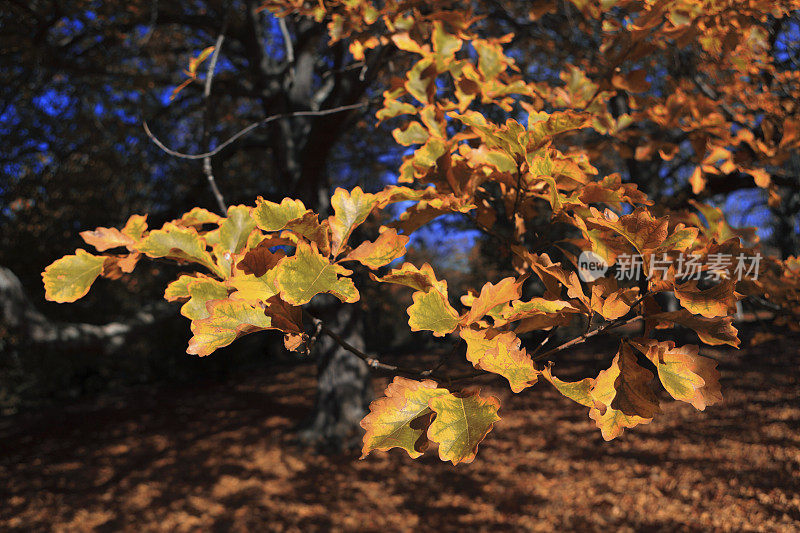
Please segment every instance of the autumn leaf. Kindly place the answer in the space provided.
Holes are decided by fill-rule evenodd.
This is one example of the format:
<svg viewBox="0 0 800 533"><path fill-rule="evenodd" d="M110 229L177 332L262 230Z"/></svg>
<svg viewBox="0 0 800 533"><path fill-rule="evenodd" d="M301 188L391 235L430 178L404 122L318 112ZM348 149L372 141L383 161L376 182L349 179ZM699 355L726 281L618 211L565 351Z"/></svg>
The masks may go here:
<svg viewBox="0 0 800 533"><path fill-rule="evenodd" d="M200 277L181 276L184 278L189 277L190 279L186 284L186 289L189 295L189 299L181 308L181 314L193 321L207 318L209 315L206 305L207 301L223 299L228 296L228 290L225 284L215 279L204 276Z"/></svg>
<svg viewBox="0 0 800 533"><path fill-rule="evenodd" d="M334 215L329 218L332 237L331 250L333 257L337 256L342 250L353 230L359 225L364 222L378 201L374 194L364 193L360 187L356 187L350 192L338 187L331 199L331 205L334 210Z"/></svg>
<svg viewBox="0 0 800 533"><path fill-rule="evenodd" d="M375 269L388 264L396 259L405 255L409 237L405 235L398 235L396 230L392 228L384 228L384 230L375 242L365 241L347 255L342 261L354 260L359 262L371 269Z"/></svg>
<svg viewBox="0 0 800 533"><path fill-rule="evenodd" d="M88 253L82 249L77 249L75 255L67 255L49 265L42 274L45 290L45 299L60 303L74 302L87 294L92 284L102 272L105 260L105 256L96 256Z"/></svg>
<svg viewBox="0 0 800 533"><path fill-rule="evenodd" d="M288 222L301 217L308 211L300 200L295 200L288 198L284 198L280 204L265 200L260 196L256 201L256 205L252 212L252 218L261 230L269 232L279 231L285 228Z"/></svg>
<svg viewBox="0 0 800 533"><path fill-rule="evenodd" d="M717 362L712 359L699 355L699 347L695 345L686 345L678 348L673 341L660 342L649 339L643 339L638 342L634 341L633 345L651 360L656 367L659 379L664 387L671 396L677 400L692 404L695 408L702 411L705 407L723 401L719 382L720 373L716 368Z"/></svg>
<svg viewBox="0 0 800 533"><path fill-rule="evenodd" d="M279 263L282 258L286 257L286 253L282 250L278 250L272 253L269 246L262 246L260 245L255 248L248 250L240 261L237 263L236 268L247 274L252 274L257 277L264 276L268 271L273 269Z"/></svg>
<svg viewBox="0 0 800 533"><path fill-rule="evenodd" d="M638 364L630 346L624 343L608 369L600 372L590 390L590 394L595 404L590 411L590 418L595 420L605 440L611 440L623 432L625 428L629 428L641 423L648 423L660 410L657 398L649 384L654 377L652 373Z"/></svg>
<svg viewBox="0 0 800 533"><path fill-rule="evenodd" d="M413 303L407 310L409 317L409 324L411 331L417 331L428 330L433 332L434 336L441 337L455 330L459 323L459 316L455 309L450 305L445 295L435 289L431 289L426 292L418 291L412 295Z"/></svg>
<svg viewBox="0 0 800 533"><path fill-rule="evenodd" d="M229 295L231 298L252 301L265 301L279 293L279 290L276 285L277 269L273 269L266 272L264 276L257 277L251 274L243 274L236 275L226 280L226 286L236 291Z"/></svg>
<svg viewBox="0 0 800 533"><path fill-rule="evenodd" d="M256 224L251 215L251 208L243 205L237 206L230 206L227 211L227 216L219 227L219 242L222 246L224 250L232 254L236 254L244 247L251 232L255 228Z"/></svg>
<svg viewBox="0 0 800 533"><path fill-rule="evenodd" d="M527 277L520 278L519 280L512 277L507 277L496 284L486 283L481 289L480 295L472 301L471 308L461 320L461 324L466 326L480 319L493 308L517 299L521 296L521 287Z"/></svg>
<svg viewBox="0 0 800 533"><path fill-rule="evenodd" d="M478 392L467 392L456 394L450 393L433 397L429 401L429 407L437 414L427 431L428 439L439 444L439 456L442 461L450 461L454 464L472 462L476 456L478 446L500 418L497 413L500 406L499 401L491 396L485 398L480 396Z"/></svg>
<svg viewBox="0 0 800 533"><path fill-rule="evenodd" d="M204 208L194 207L188 212L184 214L181 218L174 221L175 224L183 226L193 226L198 228L206 224L219 224L223 217Z"/></svg>
<svg viewBox="0 0 800 533"><path fill-rule="evenodd" d="M605 441L610 441L622 434L626 428L632 428L638 425L648 424L653 420L650 418L645 418L634 415L627 415L622 411L608 407L601 409L596 407L592 407L589 413L589 417L594 420L597 426L601 431L601 435Z"/></svg>
<svg viewBox="0 0 800 533"><path fill-rule="evenodd" d="M276 283L282 299L291 304L298 305L307 303L316 295L322 293L331 293L345 303L358 302L359 294L351 279L339 276L350 274L347 270L339 265L332 264L318 252L315 244L310 245L300 240L294 256L282 259L276 268Z"/></svg>
<svg viewBox="0 0 800 533"><path fill-rule="evenodd" d="M166 257L173 259L195 262L205 266L217 274L222 274L207 250L204 241L193 228L184 228L168 222L162 229L151 231L137 246L138 250L149 257L156 258Z"/></svg>
<svg viewBox="0 0 800 533"><path fill-rule="evenodd" d="M592 208L594 216L587 221L614 231L623 237L646 259L668 238L668 220L664 218L656 219L645 207L637 207L632 214L619 217L609 212L602 214L596 209Z"/></svg>
<svg viewBox="0 0 800 533"><path fill-rule="evenodd" d="M92 231L86 231L80 232L80 235L86 243L92 246L99 252L118 247L130 247L135 244L135 240L121 231L115 228L99 227Z"/></svg>
<svg viewBox="0 0 800 533"><path fill-rule="evenodd" d="M697 334L701 341L709 345L718 345L727 344L735 347L739 346L738 330L732 324L732 317L722 317L708 318L692 314L687 310L683 309L678 311L654 314L647 317L648 322L653 322L662 327L666 327L675 323L694 330Z"/></svg>
<svg viewBox="0 0 800 533"><path fill-rule="evenodd" d="M483 330L461 329L460 334L467 344L466 358L477 368L500 375L507 379L513 392L518 393L536 383L539 374L526 350L522 348L520 339L512 332L506 332L500 333L493 330Z"/></svg>
<svg viewBox="0 0 800 533"><path fill-rule="evenodd" d="M385 396L370 403L370 411L360 424L367 431L363 437L362 460L373 450L385 451L396 447L404 449L411 458L419 457L428 446L427 431L434 413L429 406L429 401L434 397L448 394L447 389L437 387L436 382L429 380L417 381L397 376L388 386L385 391Z"/></svg>
<svg viewBox="0 0 800 533"><path fill-rule="evenodd" d="M187 353L202 356L208 355L218 349L230 344L239 337L253 332L271 328L270 318L265 315L264 309L250 302L232 299L209 300L206 305L209 317L199 320L192 321L191 329L194 335L189 342Z"/></svg>
<svg viewBox="0 0 800 533"><path fill-rule="evenodd" d="M559 379L552 375L551 367L547 365L542 372L543 377L548 381L564 396L578 403L587 407L594 407L594 401L590 393L594 383L594 378L585 378L576 382L567 382Z"/></svg>
<svg viewBox="0 0 800 533"><path fill-rule="evenodd" d="M388 274L382 277L378 277L371 273L370 277L377 282L398 284L410 287L418 291L428 292L431 289L435 289L447 295L447 284L446 280L437 280L432 267L428 263L424 263L419 269L411 263L404 263L400 268L394 269Z"/></svg>
<svg viewBox="0 0 800 533"><path fill-rule="evenodd" d="M143 235L146 231L148 227L146 220L147 220L147 215L132 215L126 223L121 232L131 238L136 242L140 241Z"/></svg>
<svg viewBox="0 0 800 533"><path fill-rule="evenodd" d="M683 308L694 314L698 314L707 318L711 318L728 316L738 300L738 296L735 292L735 282L729 279L723 281L715 286L704 290L697 289L697 281L691 281L674 287L674 293Z"/></svg>

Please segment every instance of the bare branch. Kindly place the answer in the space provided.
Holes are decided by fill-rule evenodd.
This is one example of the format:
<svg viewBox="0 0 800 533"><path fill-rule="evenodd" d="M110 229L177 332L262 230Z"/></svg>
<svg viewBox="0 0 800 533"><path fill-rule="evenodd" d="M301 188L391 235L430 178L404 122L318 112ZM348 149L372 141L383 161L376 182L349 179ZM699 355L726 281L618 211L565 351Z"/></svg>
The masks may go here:
<svg viewBox="0 0 800 533"><path fill-rule="evenodd" d="M143 121L143 127L147 135L152 141L157 146L166 153L177 158L191 160L198 160L207 157L211 157L217 154L240 138L246 135L257 128L277 120L293 117L314 116L323 116L361 108L368 106L371 102L367 101L361 103L346 105L324 110L312 111L302 111L286 113L274 115L253 123L244 128L223 142L214 149L200 154L189 154L176 151L169 148L152 133L146 121Z"/></svg>
<svg viewBox="0 0 800 533"><path fill-rule="evenodd" d="M221 31L216 41L214 50L210 59L204 86L203 96L205 104L203 127L203 139L207 150L210 150L210 135L211 103L210 97L212 84L216 66L222 46L224 42L229 18L229 10L226 10ZM226 215L226 203L217 185L213 172L211 161L211 155L203 157L203 169L208 182L222 215Z"/></svg>

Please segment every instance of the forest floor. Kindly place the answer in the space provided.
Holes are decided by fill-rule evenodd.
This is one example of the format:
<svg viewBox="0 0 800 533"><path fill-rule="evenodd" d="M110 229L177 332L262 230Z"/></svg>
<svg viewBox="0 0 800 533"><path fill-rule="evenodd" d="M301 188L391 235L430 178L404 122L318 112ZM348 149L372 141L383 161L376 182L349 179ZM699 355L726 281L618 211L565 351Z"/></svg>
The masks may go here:
<svg viewBox="0 0 800 533"><path fill-rule="evenodd" d="M314 371L310 366L273 368L222 382L170 388L149 388L0 419L0 530L102 530L405 531L460 530L471 531L800 531L800 348L796 337L776 339L741 351L707 348L702 352L720 361L725 401L702 412L664 397L663 413L650 424L629 430L610 444L603 441L584 408L560 396L545 381L515 396L499 380L488 382L483 389L500 397L502 419L485 439L473 464L454 466L440 462L434 450L414 461L398 449L359 460L358 453L324 455L293 445L292 428L309 413L313 403ZM568 378L599 368L585 347L564 356L576 363L558 365L556 374ZM376 379L376 391L386 385L386 379Z"/></svg>

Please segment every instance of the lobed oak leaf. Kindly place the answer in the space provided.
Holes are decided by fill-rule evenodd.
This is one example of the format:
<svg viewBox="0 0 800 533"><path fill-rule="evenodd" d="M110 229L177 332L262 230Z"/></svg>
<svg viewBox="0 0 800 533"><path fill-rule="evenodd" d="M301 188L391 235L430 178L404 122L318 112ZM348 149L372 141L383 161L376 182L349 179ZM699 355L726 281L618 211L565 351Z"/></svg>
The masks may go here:
<svg viewBox="0 0 800 533"><path fill-rule="evenodd" d="M162 229L151 231L137 246L139 251L152 258L159 258L163 257L194 262L204 265L215 273L222 274L206 248L205 243L194 228L185 228L172 223L166 223Z"/></svg>
<svg viewBox="0 0 800 533"><path fill-rule="evenodd" d="M251 216L251 208L243 205L237 206L230 206L227 211L227 217L222 222L219 227L219 242L225 251L232 254L236 254L244 248L251 233L256 228L256 223Z"/></svg>
<svg viewBox="0 0 800 533"><path fill-rule="evenodd" d="M602 371L595 379L590 392L594 405L590 410L590 417L595 421L605 440L612 440L626 429L642 423L649 423L654 415L660 411L658 400L649 384L653 378L653 374L638 364L630 346L624 343L608 369Z"/></svg>
<svg viewBox="0 0 800 533"><path fill-rule="evenodd" d="M115 228L99 227L92 231L86 231L80 232L80 235L86 243L94 247L97 251L102 252L112 248L121 247L131 247L135 244L135 240L121 231Z"/></svg>
<svg viewBox="0 0 800 533"><path fill-rule="evenodd" d="M428 132L419 121L411 121L405 129L397 128L392 131L392 134L395 140L400 144L404 146L409 146L415 144L425 144L430 136Z"/></svg>
<svg viewBox="0 0 800 533"><path fill-rule="evenodd" d="M552 375L551 366L546 366L542 372L543 377L548 381L564 396L578 403L587 407L594 407L594 401L591 396L590 392L594 383L594 378L585 378L576 382L567 382L559 379Z"/></svg>
<svg viewBox="0 0 800 533"><path fill-rule="evenodd" d="M60 303L74 302L87 294L92 284L102 272L106 256L96 256L88 253L82 249L77 249L75 254L62 257L46 267L42 274L45 291L45 299Z"/></svg>
<svg viewBox="0 0 800 533"><path fill-rule="evenodd" d="M701 341L709 345L720 345L727 344L734 347L738 347L741 341L738 337L738 331L732 324L732 317L722 317L708 318L696 315L685 309L672 312L666 312L654 314L647 317L648 322L656 324L656 327L668 327L675 323L694 330L697 334Z"/></svg>
<svg viewBox="0 0 800 533"><path fill-rule="evenodd" d="M318 252L315 244L310 244L300 241L293 256L282 259L276 268L275 282L282 299L291 304L298 305L307 303L316 295L322 293L330 293L346 303L358 302L359 294L351 279L338 276L349 274L347 270L340 265L332 264Z"/></svg>
<svg viewBox="0 0 800 533"><path fill-rule="evenodd" d="M448 394L447 389L437 387L436 382L429 380L417 381L397 376L387 387L383 397L372 402L369 407L370 411L361 421L361 425L366 431L363 437L362 460L373 450L385 451L394 448L400 448L406 451L412 459L419 457L429 445L427 432L433 417L433 412L429 406L429 401L434 397Z"/></svg>
<svg viewBox="0 0 800 533"><path fill-rule="evenodd" d="M496 284L486 283L481 289L479 296L472 301L470 309L462 319L461 324L465 326L473 323L481 318L492 309L498 306L520 298L521 294L521 287L528 276L518 279L511 277L505 278Z"/></svg>
<svg viewBox="0 0 800 533"><path fill-rule="evenodd" d="M626 414L640 416L644 418L651 418L660 411L658 400L649 384L654 377L652 373L638 364L635 356L630 346L625 342L614 359L610 367L599 374L591 390L591 395L596 404L600 404L620 410Z"/></svg>
<svg viewBox="0 0 800 533"><path fill-rule="evenodd" d="M694 314L698 314L708 318L728 316L735 307L736 303L739 299L739 295L735 291L736 284L733 280L727 279L713 287L703 290L697 289L697 281L691 281L674 287L674 294L683 308Z"/></svg>
<svg viewBox="0 0 800 533"><path fill-rule="evenodd" d="M178 219L172 222L178 225L199 227L205 224L219 224L222 219L222 217L204 208L195 207Z"/></svg>
<svg viewBox="0 0 800 533"><path fill-rule="evenodd" d="M181 276L181 278L188 277L185 287L189 295L189 300L182 306L180 311L182 315L193 321L203 319L208 317L209 313L206 307L206 303L212 300L216 300L225 299L228 295L228 290L225 284L213 278L200 275L196 277Z"/></svg>
<svg viewBox="0 0 800 533"><path fill-rule="evenodd" d="M673 341L661 342L650 339L633 340L633 345L652 361L656 367L659 379L664 387L671 396L677 400L692 404L695 408L702 411L705 407L723 401L719 382L720 373L716 368L717 362L712 359L699 355L699 347L695 345L687 345L680 347L676 347Z"/></svg>
<svg viewBox="0 0 800 533"><path fill-rule="evenodd" d="M263 308L251 302L233 299L208 300L207 305L208 318L193 321L191 325L193 336L189 342L187 353L202 356L208 355L218 349L228 345L241 336L257 331L271 328L270 318L265 315Z"/></svg>
<svg viewBox="0 0 800 533"><path fill-rule="evenodd" d="M664 218L656 219L645 207L638 207L631 214L620 217L610 217L608 213L604 215L595 209L591 208L594 216L586 220L587 221L618 233L628 241L646 260L668 237L668 219Z"/></svg>
<svg viewBox="0 0 800 533"><path fill-rule="evenodd" d="M359 225L364 222L378 202L378 198L374 194L364 193L360 187L355 187L351 192L338 187L331 198L331 205L334 210L334 215L329 218L331 233L331 251L334 258L342 251L352 231Z"/></svg>
<svg viewBox="0 0 800 533"><path fill-rule="evenodd" d="M286 253L282 250L278 250L275 252L270 251L270 246L264 246L258 245L258 246L246 252L242 259L237 263L236 268L247 274L252 274L257 277L264 276L268 271L273 269L279 263L282 258L286 257Z"/></svg>
<svg viewBox="0 0 800 533"><path fill-rule="evenodd" d="M380 278L370 272L370 277L375 281L383 283L390 283L404 285L412 288L417 291L421 291L425 292L434 289L446 295L447 293L447 280L437 280L433 269L429 263L424 263L420 269L411 263L405 262L400 268L394 269L388 274Z"/></svg>
<svg viewBox="0 0 800 533"><path fill-rule="evenodd" d="M136 242L140 241L143 235L146 231L148 227L146 220L147 220L147 215L132 215L128 220L122 229L121 232L130 237Z"/></svg>
<svg viewBox="0 0 800 533"><path fill-rule="evenodd" d="M441 21L434 21L431 41L433 45L433 49L436 56L437 66L444 69L444 65L453 59L456 52L460 50L462 46L462 40L454 35L447 33L444 29Z"/></svg>
<svg viewBox="0 0 800 533"><path fill-rule="evenodd" d="M262 230L270 232L279 231L285 228L287 223L302 216L311 210L306 209L302 201L285 198L278 204L259 197L256 201L256 205L252 212L252 217L258 227Z"/></svg>
<svg viewBox="0 0 800 533"><path fill-rule="evenodd" d="M634 415L626 415L623 411L608 407L601 409L596 407L592 407L589 412L590 419L594 420L597 426L601 431L601 435L605 441L610 441L623 433L625 428L632 428L638 425L644 424L648 424L653 420L650 418L645 418Z"/></svg>
<svg viewBox="0 0 800 533"><path fill-rule="evenodd" d="M409 317L408 323L412 331L430 330L435 336L441 337L455 330L459 323L459 316L455 309L449 303L446 295L435 289L431 289L426 292L418 291L412 295L413 303L407 310Z"/></svg>
<svg viewBox="0 0 800 533"><path fill-rule="evenodd" d="M342 261L357 261L371 269L375 269L388 264L406 254L406 247L409 241L409 237L405 235L398 235L396 230L392 228L382 228L384 230L375 242L366 241L362 243L355 249L342 259Z"/></svg>
<svg viewBox="0 0 800 533"><path fill-rule="evenodd" d="M470 391L457 394L450 393L433 397L429 401L430 408L436 415L427 432L428 439L439 444L439 458L444 461L451 461L453 465L472 462L477 454L478 446L500 418L497 413L500 406L498 399L491 396L485 398L480 396L478 391Z"/></svg>
<svg viewBox="0 0 800 533"><path fill-rule="evenodd" d="M532 360L525 349L521 347L521 340L512 332L499 333L495 330L483 330L461 329L460 336L467 344L466 358L477 368L503 376L509 383L511 389L515 394L536 383L539 373L536 369Z"/></svg>
<svg viewBox="0 0 800 533"><path fill-rule="evenodd" d="M225 281L226 285L230 288L235 290L230 294L230 298L252 301L265 301L279 293L276 283L277 269L273 269L266 272L264 276L257 277L251 274L243 274L235 275Z"/></svg>

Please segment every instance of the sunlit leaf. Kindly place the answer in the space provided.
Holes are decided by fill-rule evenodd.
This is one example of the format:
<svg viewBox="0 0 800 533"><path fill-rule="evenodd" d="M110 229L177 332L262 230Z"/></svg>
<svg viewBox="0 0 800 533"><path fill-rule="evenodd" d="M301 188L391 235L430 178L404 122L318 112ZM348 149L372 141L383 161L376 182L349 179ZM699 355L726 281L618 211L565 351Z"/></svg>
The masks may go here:
<svg viewBox="0 0 800 533"><path fill-rule="evenodd" d="M59 303L74 302L87 294L92 284L100 274L106 257L92 255L81 249L77 249L75 255L67 255L48 266L42 274L45 290L45 299Z"/></svg>
<svg viewBox="0 0 800 533"><path fill-rule="evenodd" d="M331 293L345 303L352 303L359 300L359 293L351 279L339 276L346 275L350 272L339 265L332 264L318 252L315 245L310 245L301 241L298 245L295 256L283 258L276 268L276 283L282 299L294 305L299 305L307 303L316 295L322 293Z"/></svg>
<svg viewBox="0 0 800 533"><path fill-rule="evenodd" d="M385 396L370 403L370 413L360 422L366 432L363 438L362 459L374 450L387 450L398 447L404 450L413 458L419 457L428 446L427 432L434 414L429 405L429 401L434 397L449 394L447 389L437 387L436 383L430 380L416 381L397 376L388 386L385 391Z"/></svg>
<svg viewBox="0 0 800 533"><path fill-rule="evenodd" d="M429 405L436 415L427 432L428 438L439 444L439 457L444 461L450 461L454 464L472 462L477 454L478 446L500 418L497 413L500 406L499 401L493 397L483 397L476 391L457 394L450 393L433 397L429 401Z"/></svg>

